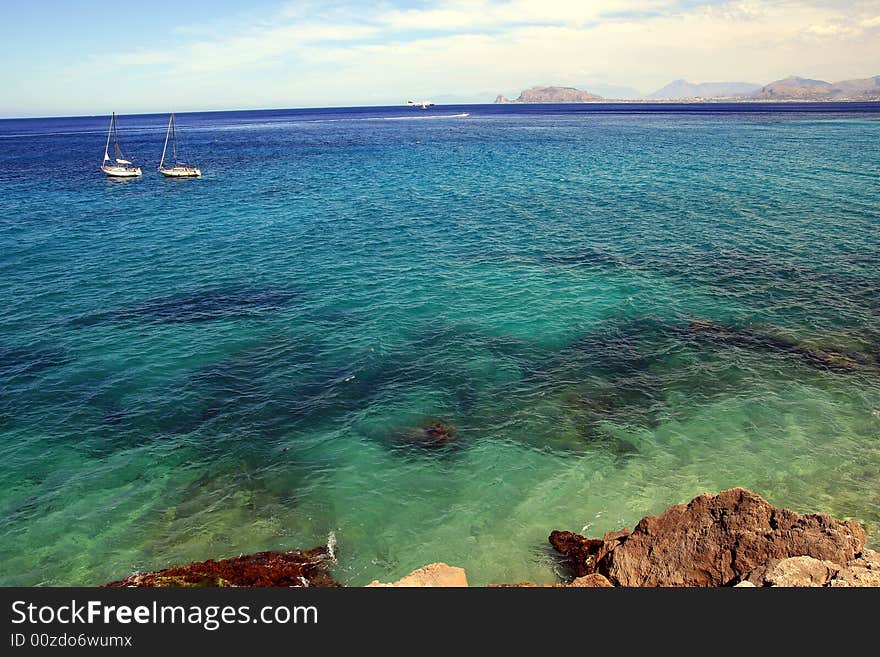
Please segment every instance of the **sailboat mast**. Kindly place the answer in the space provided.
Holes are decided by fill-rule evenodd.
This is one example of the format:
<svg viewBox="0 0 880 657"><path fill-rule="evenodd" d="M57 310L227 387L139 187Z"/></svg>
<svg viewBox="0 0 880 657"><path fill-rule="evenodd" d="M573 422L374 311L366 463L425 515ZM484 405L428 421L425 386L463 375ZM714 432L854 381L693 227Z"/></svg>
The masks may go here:
<svg viewBox="0 0 880 657"><path fill-rule="evenodd" d="M172 113L166 133L166 137L160 162L159 169L160 170L162 169L164 164L164 160L167 148L169 136L171 132L173 121L173 113Z"/></svg>
<svg viewBox="0 0 880 657"><path fill-rule="evenodd" d="M108 130L107 140L105 145L105 149L104 162L105 164L109 159L109 143L111 136L115 114L115 111L111 117L111 121Z"/></svg>
<svg viewBox="0 0 880 657"><path fill-rule="evenodd" d="M172 111L171 116L171 123L173 146L173 153L175 164L177 163L178 158L177 153L176 130L176 126L174 122L174 115Z"/></svg>
<svg viewBox="0 0 880 657"><path fill-rule="evenodd" d="M117 125L115 119L115 111L113 114L113 131L115 150L115 157L117 162L122 159L118 142L118 136Z"/></svg>

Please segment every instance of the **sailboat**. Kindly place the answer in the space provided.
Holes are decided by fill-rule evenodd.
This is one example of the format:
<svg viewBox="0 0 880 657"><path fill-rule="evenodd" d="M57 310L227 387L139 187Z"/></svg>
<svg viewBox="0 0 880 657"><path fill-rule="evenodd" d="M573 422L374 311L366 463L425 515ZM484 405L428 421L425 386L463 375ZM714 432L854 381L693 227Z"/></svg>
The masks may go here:
<svg viewBox="0 0 880 657"><path fill-rule="evenodd" d="M101 169L107 175L113 177L134 177L143 175L140 167L133 166L131 161L124 159L118 142L117 123L115 112L113 112L111 118L106 145L105 146L105 153ZM111 137L113 138L115 150L115 157L112 161L109 155L109 145Z"/></svg>
<svg viewBox="0 0 880 657"><path fill-rule="evenodd" d="M180 178L193 177L201 177L201 172L199 168L181 163L177 161L177 147L176 132L174 118L174 113L171 113L166 134L166 138L158 171L167 177L176 177ZM165 167L165 159L169 138L172 140L172 149L173 165L170 167Z"/></svg>

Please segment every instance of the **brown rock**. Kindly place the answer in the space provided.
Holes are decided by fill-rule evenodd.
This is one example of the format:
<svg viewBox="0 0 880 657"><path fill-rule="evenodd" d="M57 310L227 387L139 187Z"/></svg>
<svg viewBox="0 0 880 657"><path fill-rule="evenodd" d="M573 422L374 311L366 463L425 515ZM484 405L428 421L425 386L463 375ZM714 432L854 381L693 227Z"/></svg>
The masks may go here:
<svg viewBox="0 0 880 657"><path fill-rule="evenodd" d="M489 587L494 588L612 588L613 584L608 579L601 575L595 573L575 578L569 583L537 584L530 582L523 582L512 584L490 584Z"/></svg>
<svg viewBox="0 0 880 657"><path fill-rule="evenodd" d="M589 539L572 532L555 530L549 535L549 540L554 549L563 555L568 566L575 577L582 577L596 572L597 564L624 539L630 534L628 528L617 532L606 533L603 539Z"/></svg>
<svg viewBox="0 0 880 657"><path fill-rule="evenodd" d="M511 584L504 583L500 584L489 584L487 588L564 588L566 585L560 583L550 584L537 584L525 581Z"/></svg>
<svg viewBox="0 0 880 657"><path fill-rule="evenodd" d="M450 566L444 563L432 563L416 570L393 583L381 583L377 579L366 586L370 587L468 587L466 572L462 568Z"/></svg>
<svg viewBox="0 0 880 657"><path fill-rule="evenodd" d="M841 570L841 566L830 561L819 560L808 556L800 556L777 560L773 560L758 568L747 576L746 580L752 582L757 586L796 587L819 587L827 585L836 574Z"/></svg>
<svg viewBox="0 0 880 657"><path fill-rule="evenodd" d="M850 561L828 584L833 587L880 587L880 554L872 550L865 549L856 559Z"/></svg>
<svg viewBox="0 0 880 657"><path fill-rule="evenodd" d="M606 588L613 587L613 584L605 577L597 573L575 578L568 586L573 587Z"/></svg>
<svg viewBox="0 0 880 657"><path fill-rule="evenodd" d="M630 534L609 541L607 536L603 543L604 554L600 555L595 543L583 538L584 551L568 550L574 560L580 559L574 573L600 572L617 586L723 586L735 584L759 566L773 559L807 556L842 566L861 552L865 541L865 531L857 522L837 520L822 514L801 515L789 510L775 508L756 494L739 487L713 495L701 495L686 505L675 505L660 515L643 518ZM560 545L577 547L578 541L570 536Z"/></svg>
<svg viewBox="0 0 880 657"><path fill-rule="evenodd" d="M329 573L329 567L333 560L330 550L323 546L307 551L267 551L228 559L197 562L153 572L132 574L124 579L103 585L105 587L153 587L157 588L180 587L339 587Z"/></svg>

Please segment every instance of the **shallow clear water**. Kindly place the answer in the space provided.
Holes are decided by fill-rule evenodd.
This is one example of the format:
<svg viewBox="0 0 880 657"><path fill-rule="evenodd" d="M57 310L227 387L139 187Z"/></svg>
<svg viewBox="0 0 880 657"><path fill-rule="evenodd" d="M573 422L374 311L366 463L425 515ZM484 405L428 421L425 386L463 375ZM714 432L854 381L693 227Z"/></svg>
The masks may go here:
<svg viewBox="0 0 880 657"><path fill-rule="evenodd" d="M184 154L205 171L202 180L165 180L153 172L161 150L166 116L120 117L124 153L146 170L141 180L107 180L99 172L107 117L0 122L0 585L97 584L140 570L267 549L314 547L334 532L340 549L336 577L349 585L394 578L433 560L465 566L473 583L556 580L546 536L557 527L599 535L702 493L740 484L798 512L820 511L864 521L876 542L880 529L880 105L823 105L656 106L385 108L178 115ZM418 429L438 420L456 427L454 446L431 450L406 442ZM712 320L718 331L701 331L692 320Z"/></svg>

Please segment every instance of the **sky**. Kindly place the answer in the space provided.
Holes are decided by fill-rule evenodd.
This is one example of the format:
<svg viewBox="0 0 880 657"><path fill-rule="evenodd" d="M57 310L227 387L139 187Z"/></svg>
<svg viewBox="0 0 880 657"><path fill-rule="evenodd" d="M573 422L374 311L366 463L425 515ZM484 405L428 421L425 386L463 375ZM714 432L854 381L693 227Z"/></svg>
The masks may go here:
<svg viewBox="0 0 880 657"><path fill-rule="evenodd" d="M794 74L832 81L880 75L880 0L410 0L353 1L349 0L155 0L130 4L101 0L0 0L0 117L74 115L232 109L388 105L426 99L438 102L492 102L498 93L515 97L522 89L539 84L574 86L613 98L647 94L678 78L696 82L738 81L762 84Z"/></svg>

